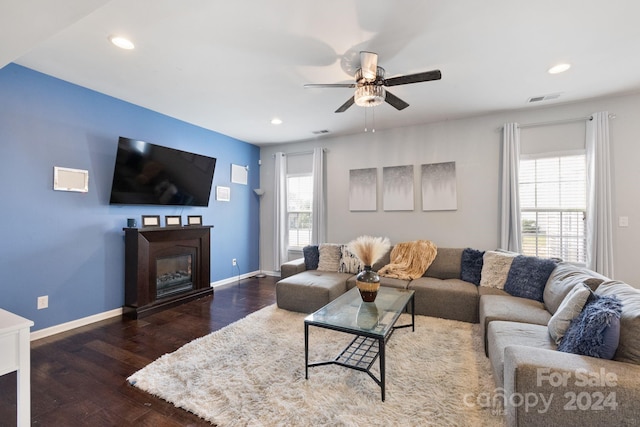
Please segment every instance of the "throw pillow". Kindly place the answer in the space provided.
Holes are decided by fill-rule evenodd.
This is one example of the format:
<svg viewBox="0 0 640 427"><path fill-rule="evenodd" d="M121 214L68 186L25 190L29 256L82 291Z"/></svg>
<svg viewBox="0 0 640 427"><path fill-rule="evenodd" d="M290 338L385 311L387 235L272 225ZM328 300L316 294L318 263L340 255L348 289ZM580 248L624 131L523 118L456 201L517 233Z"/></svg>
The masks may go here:
<svg viewBox="0 0 640 427"><path fill-rule="evenodd" d="M486 251L483 256L483 265L481 271L481 275L480 286L491 287L501 289L503 289L512 263L515 257L514 254L495 251Z"/></svg>
<svg viewBox="0 0 640 427"><path fill-rule="evenodd" d="M341 245L341 254L339 270L338 271L342 273L346 273L357 274L364 269L364 266L358 257L349 250L347 245Z"/></svg>
<svg viewBox="0 0 640 427"><path fill-rule="evenodd" d="M620 336L620 318L622 310L622 304L618 298L613 296L600 296L593 294L593 298L586 304L580 315L573 320L561 341L558 350L564 352L606 359L612 359L616 351Z"/></svg>
<svg viewBox="0 0 640 427"><path fill-rule="evenodd" d="M305 265L306 270L315 270L318 268L319 258L319 249L318 245L308 245L303 248L303 253Z"/></svg>
<svg viewBox="0 0 640 427"><path fill-rule="evenodd" d="M465 248L462 253L461 262L461 279L479 286L480 285L483 262L484 251L477 250L469 248Z"/></svg>
<svg viewBox="0 0 640 427"><path fill-rule="evenodd" d="M338 272L340 265L341 249L341 245L337 244L332 244L327 243L319 245L319 262L317 270L322 271Z"/></svg>
<svg viewBox="0 0 640 427"><path fill-rule="evenodd" d="M514 258L512 263L503 289L512 296L521 297L543 302L543 298L545 286L550 275L556 266L555 262L549 259L545 259L532 256L519 255Z"/></svg>
<svg viewBox="0 0 640 427"><path fill-rule="evenodd" d="M615 355L615 360L637 364L640 364L640 290L620 281L610 280L601 284L594 293L597 295L615 296L621 300L623 305L620 321L620 339L618 348Z"/></svg>
<svg viewBox="0 0 640 427"><path fill-rule="evenodd" d="M556 344L560 343L569 326L571 321L579 315L584 307L591 293L589 287L584 284L579 284L572 289L567 295L556 312L551 318L548 323L548 328L549 334Z"/></svg>

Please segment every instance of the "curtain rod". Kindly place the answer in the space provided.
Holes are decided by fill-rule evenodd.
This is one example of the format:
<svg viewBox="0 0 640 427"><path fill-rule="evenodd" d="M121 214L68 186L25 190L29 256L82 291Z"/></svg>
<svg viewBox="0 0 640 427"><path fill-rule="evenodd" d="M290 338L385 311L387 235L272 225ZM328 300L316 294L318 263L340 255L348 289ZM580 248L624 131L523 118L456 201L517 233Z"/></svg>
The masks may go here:
<svg viewBox="0 0 640 427"><path fill-rule="evenodd" d="M286 153L282 153L286 156L290 156L303 155L313 154L315 152L312 150L307 150L309 151L305 151ZM322 148L323 152L324 152L328 151L324 148ZM271 154L273 155L271 156L275 158L275 154Z"/></svg>
<svg viewBox="0 0 640 427"><path fill-rule="evenodd" d="M561 120L541 122L532 123L524 124L518 124L518 127L522 129L527 128L545 126L549 126L570 123L582 121L589 121L593 120L593 115L585 116L585 117L565 119ZM608 114L609 119L615 119L617 115L613 114ZM503 130L504 126L497 129L499 131Z"/></svg>
<svg viewBox="0 0 640 427"><path fill-rule="evenodd" d="M568 119L552 121L541 122L525 124L517 124L521 129L526 128L544 126L557 125L561 124L577 122L582 121L590 121L593 119L593 115L584 117Z"/></svg>

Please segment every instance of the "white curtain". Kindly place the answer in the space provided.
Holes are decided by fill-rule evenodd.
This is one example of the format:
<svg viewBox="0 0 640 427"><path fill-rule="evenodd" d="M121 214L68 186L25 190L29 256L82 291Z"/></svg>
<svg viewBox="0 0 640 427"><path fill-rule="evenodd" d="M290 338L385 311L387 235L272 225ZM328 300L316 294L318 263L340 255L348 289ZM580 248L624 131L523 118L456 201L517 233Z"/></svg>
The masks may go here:
<svg viewBox="0 0 640 427"><path fill-rule="evenodd" d="M311 236L312 244L326 243L326 195L324 181L324 148L314 148L313 153L313 167L312 171L313 179L313 193L312 216L312 232Z"/></svg>
<svg viewBox="0 0 640 427"><path fill-rule="evenodd" d="M607 277L614 278L612 230L613 219L612 214L610 150L609 145L609 123L608 112L599 112L592 115L592 120L587 121L586 134L587 182L588 191L587 208L587 267Z"/></svg>
<svg viewBox="0 0 640 427"><path fill-rule="evenodd" d="M282 152L275 153L275 164L274 173L275 177L274 190L275 207L274 216L275 220L274 235L274 246L273 250L274 258L274 271L280 271L281 264L288 260L287 251L287 223L286 194L286 155Z"/></svg>
<svg viewBox="0 0 640 427"><path fill-rule="evenodd" d="M519 171L520 149L520 130L517 123L505 123L503 129L502 158L501 193L501 221L500 248L520 253L521 251L521 223L519 193L519 181L518 177Z"/></svg>

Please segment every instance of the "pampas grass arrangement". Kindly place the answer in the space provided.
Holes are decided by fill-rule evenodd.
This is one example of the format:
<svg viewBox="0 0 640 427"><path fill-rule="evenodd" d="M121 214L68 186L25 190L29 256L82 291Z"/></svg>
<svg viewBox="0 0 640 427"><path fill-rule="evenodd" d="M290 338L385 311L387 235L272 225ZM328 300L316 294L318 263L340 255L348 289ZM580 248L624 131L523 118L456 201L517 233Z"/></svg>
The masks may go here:
<svg viewBox="0 0 640 427"><path fill-rule="evenodd" d="M365 236L360 236L348 244L348 250L358 257L365 266L371 266L383 256L384 256L391 246L388 238Z"/></svg>

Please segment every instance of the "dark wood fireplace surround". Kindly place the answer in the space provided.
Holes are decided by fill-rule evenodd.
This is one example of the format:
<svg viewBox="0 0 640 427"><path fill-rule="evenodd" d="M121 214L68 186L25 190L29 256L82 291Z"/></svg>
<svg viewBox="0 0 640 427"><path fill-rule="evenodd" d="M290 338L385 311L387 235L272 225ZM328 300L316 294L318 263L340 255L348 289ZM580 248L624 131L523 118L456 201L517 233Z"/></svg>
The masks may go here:
<svg viewBox="0 0 640 427"><path fill-rule="evenodd" d="M126 317L139 318L188 301L207 295L213 294L213 289L210 285L210 230L213 226L175 226L177 227L125 228L125 303L123 312ZM157 291L156 262L160 258L187 255L191 256L191 276L192 288L181 292L158 298Z"/></svg>

